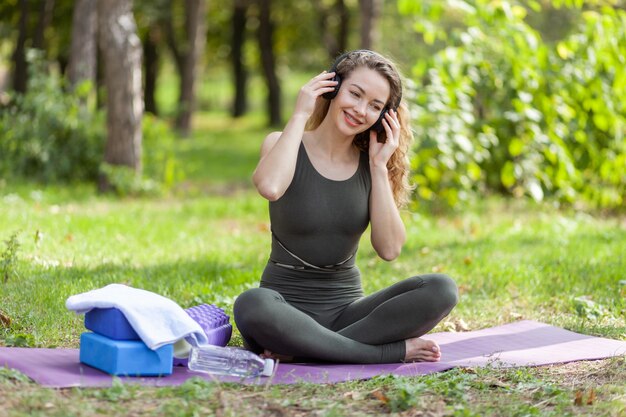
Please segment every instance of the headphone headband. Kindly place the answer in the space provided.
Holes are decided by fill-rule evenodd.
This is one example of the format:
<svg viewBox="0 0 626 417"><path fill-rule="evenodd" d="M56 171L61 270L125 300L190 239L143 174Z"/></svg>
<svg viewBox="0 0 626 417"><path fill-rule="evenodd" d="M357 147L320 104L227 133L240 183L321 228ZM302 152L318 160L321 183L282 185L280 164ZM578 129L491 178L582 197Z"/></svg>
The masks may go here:
<svg viewBox="0 0 626 417"><path fill-rule="evenodd" d="M382 57L381 55L373 51L366 49L359 49L357 50L349 51L342 54L337 57L331 67L329 72L336 72L335 77L332 79L339 82L335 90L329 93L324 93L322 96L327 99L333 99L337 95L343 76L338 72L338 68L339 64L351 54L360 53L366 53ZM400 93L398 98L395 102L390 105L385 107L390 107L394 109L394 110L398 108L401 102L402 96L402 86L400 80Z"/></svg>

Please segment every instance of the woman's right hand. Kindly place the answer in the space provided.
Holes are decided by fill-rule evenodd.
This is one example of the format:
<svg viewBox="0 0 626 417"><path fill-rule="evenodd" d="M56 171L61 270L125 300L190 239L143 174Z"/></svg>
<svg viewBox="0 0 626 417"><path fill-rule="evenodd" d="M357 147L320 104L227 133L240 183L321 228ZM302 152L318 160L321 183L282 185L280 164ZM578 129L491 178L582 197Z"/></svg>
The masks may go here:
<svg viewBox="0 0 626 417"><path fill-rule="evenodd" d="M324 71L312 79L302 87L297 98L294 112L282 132L274 132L268 135L264 141L261 150L261 157L253 176L253 181L260 194L270 201L275 201L283 195L291 183L294 175L298 153L307 121L314 110L316 101L320 95L334 90L337 82L331 80L335 74Z"/></svg>
<svg viewBox="0 0 626 417"><path fill-rule="evenodd" d="M294 114L303 114L308 118L314 111L316 101L318 97L325 93L333 91L338 82L332 80L336 72L327 72L325 71L313 78L301 88L297 99Z"/></svg>

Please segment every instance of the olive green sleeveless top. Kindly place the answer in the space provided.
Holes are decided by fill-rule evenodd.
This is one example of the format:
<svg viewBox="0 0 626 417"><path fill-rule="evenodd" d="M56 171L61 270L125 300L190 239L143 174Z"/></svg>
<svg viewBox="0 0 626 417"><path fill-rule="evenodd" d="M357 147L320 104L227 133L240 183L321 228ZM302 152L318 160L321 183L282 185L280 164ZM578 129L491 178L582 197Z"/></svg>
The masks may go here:
<svg viewBox="0 0 626 417"><path fill-rule="evenodd" d="M294 176L290 185L281 199L269 203L269 208L272 231L272 248L269 261L277 264L309 269L308 266L314 266L346 269L354 266L354 258L361 236L369 224L369 200L371 189L371 179L369 170L368 155L361 151L358 169L349 179L338 181L329 179L321 175L314 167L308 157L304 144L300 144Z"/></svg>

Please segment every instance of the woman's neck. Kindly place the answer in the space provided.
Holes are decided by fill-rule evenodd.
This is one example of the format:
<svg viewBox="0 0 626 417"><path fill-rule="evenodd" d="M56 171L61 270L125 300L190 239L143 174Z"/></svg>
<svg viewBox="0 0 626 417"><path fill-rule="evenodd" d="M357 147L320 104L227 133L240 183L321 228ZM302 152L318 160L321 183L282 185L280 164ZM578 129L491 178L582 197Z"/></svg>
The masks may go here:
<svg viewBox="0 0 626 417"><path fill-rule="evenodd" d="M332 122L326 117L317 128L309 132L304 138L307 149L312 149L326 156L329 160L344 159L351 159L354 157L356 148L353 145L354 135L345 135L340 132Z"/></svg>

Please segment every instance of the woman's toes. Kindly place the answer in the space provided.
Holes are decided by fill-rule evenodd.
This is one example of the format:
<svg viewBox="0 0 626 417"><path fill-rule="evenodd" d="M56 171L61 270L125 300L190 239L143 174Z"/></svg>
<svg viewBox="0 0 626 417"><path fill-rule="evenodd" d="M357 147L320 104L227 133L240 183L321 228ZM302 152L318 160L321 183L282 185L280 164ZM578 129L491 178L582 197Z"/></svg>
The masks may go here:
<svg viewBox="0 0 626 417"><path fill-rule="evenodd" d="M414 338L406 340L406 350L405 361L439 361L441 357L440 349L436 342L419 338Z"/></svg>
<svg viewBox="0 0 626 417"><path fill-rule="evenodd" d="M293 361L293 357L291 356L279 354L274 353L266 349L265 348L264 352L259 355L261 358L266 359L271 359L278 360L282 362L291 362Z"/></svg>

